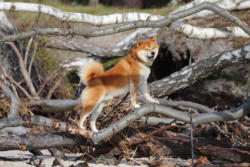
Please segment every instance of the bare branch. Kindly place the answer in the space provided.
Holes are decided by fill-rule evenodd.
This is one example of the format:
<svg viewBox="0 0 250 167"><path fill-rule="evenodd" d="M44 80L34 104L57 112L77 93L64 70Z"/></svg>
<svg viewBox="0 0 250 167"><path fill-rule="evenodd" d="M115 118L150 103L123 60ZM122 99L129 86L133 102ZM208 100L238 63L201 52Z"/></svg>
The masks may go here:
<svg viewBox="0 0 250 167"><path fill-rule="evenodd" d="M35 43L34 49L32 54L31 59L28 70L29 75L31 75L31 71L32 67L36 54L37 51L38 43L36 40Z"/></svg>
<svg viewBox="0 0 250 167"><path fill-rule="evenodd" d="M160 80L154 82L149 85L150 89L152 93L153 94L158 97L166 96L176 91L191 85L197 81L207 77L208 76L216 71L218 71L228 66L230 66L237 63L245 63L249 61L250 61L250 45L248 45L244 47L243 48L230 51L228 51L215 55L207 59L204 59L200 61L192 63L191 65L185 67L181 70L172 74L171 75Z"/></svg>
<svg viewBox="0 0 250 167"><path fill-rule="evenodd" d="M30 91L30 92L34 98L40 98L37 95L37 94L31 79L25 65L25 63L21 54L14 43L12 42L7 42L7 44L11 45L11 46L15 52L18 58L19 63L21 71L28 87Z"/></svg>
<svg viewBox="0 0 250 167"><path fill-rule="evenodd" d="M10 98L11 101L10 110L8 117L11 118L19 117L19 101L12 91L0 80L0 87L2 90L3 94L9 98Z"/></svg>
<svg viewBox="0 0 250 167"><path fill-rule="evenodd" d="M141 20L147 20L145 19L156 20L163 17L162 16L154 15L146 13L120 13L102 16L97 16L89 14L81 13L76 13L61 11L60 9L52 7L47 5L31 3L10 2L0 2L0 10L4 10L19 11L33 12L45 14L52 16L58 19L63 21L87 23L99 26L102 25L112 24L116 24L130 22Z"/></svg>
<svg viewBox="0 0 250 167"><path fill-rule="evenodd" d="M79 103L79 100L72 100L66 99L62 100L58 99L52 99L50 100L35 100L27 103L27 106L30 107L39 107L41 112L60 112L69 111L73 110L75 106Z"/></svg>
<svg viewBox="0 0 250 167"><path fill-rule="evenodd" d="M24 57L24 63L26 66L27 63L29 51L33 41L33 37L31 37L26 48L25 54Z"/></svg>
<svg viewBox="0 0 250 167"><path fill-rule="evenodd" d="M0 146L0 151L13 150L18 150L21 148L26 148L27 150L52 148L75 145L80 143L84 143L84 141L69 135L65 134L58 134L54 133L54 134L47 133L45 134L33 134L17 135L13 134L1 135L0 138L1 143Z"/></svg>
<svg viewBox="0 0 250 167"><path fill-rule="evenodd" d="M7 79L21 90L27 97L27 98L32 99L33 99L31 95L18 83L8 74L7 73L7 72L3 66L1 64L0 66L1 70L3 74Z"/></svg>
<svg viewBox="0 0 250 167"><path fill-rule="evenodd" d="M242 30L241 28L237 27L232 27L214 28L202 28L190 25L191 24L188 24L176 21L172 25L174 29L185 34L186 35L190 38L201 39L213 39L220 38L233 37L237 37L250 38L250 35L249 35Z"/></svg>
<svg viewBox="0 0 250 167"><path fill-rule="evenodd" d="M244 32L250 35L250 30L236 17L232 15L227 11L210 3L203 3L201 4L196 6L182 12L178 13L174 15L170 15L165 18L161 20L155 21L140 21L129 23L118 25L119 26L109 27L105 28L105 27L92 30L83 28L81 29L74 29L56 28L36 29L32 31L6 36L1 36L0 41L13 41L15 40L28 38L37 35L59 35L63 36L72 35L78 35L88 37L94 37L114 34L115 33L127 31L136 28L147 28L145 27L158 28L168 26L173 22L177 20L206 9L214 12L229 20L230 21L241 28Z"/></svg>
<svg viewBox="0 0 250 167"><path fill-rule="evenodd" d="M96 144L108 137L117 133L126 127L134 121L139 118L146 114L153 112L157 113L162 114L171 118L188 123L190 123L190 114L188 113L182 112L165 106L154 104L150 104L152 105L145 105L131 113L119 121L115 123L104 129L103 129L96 133L95 132L92 139L95 144ZM245 115L249 114L250 112L250 98L248 101L235 109L227 111L218 112L214 112L198 114L193 114L192 117L192 121L194 125L205 123L220 121L224 121L235 120L241 118Z"/></svg>
<svg viewBox="0 0 250 167"><path fill-rule="evenodd" d="M31 117L26 115L22 118L13 118L1 119L0 122L0 129L6 128L7 127L26 126L32 125L36 125L54 128L54 129L59 130L63 132L66 132L70 134L78 135L83 136L87 138L89 138L92 136L92 132L91 132L87 130L80 129L76 127L71 125L64 122L61 122L57 120L51 119L45 117L39 116L31 116Z"/></svg>
<svg viewBox="0 0 250 167"><path fill-rule="evenodd" d="M50 87L50 90L47 95L46 98L46 99L50 99L56 89L61 83L62 79L63 80L62 76L61 79L60 77L51 89Z"/></svg>
<svg viewBox="0 0 250 167"><path fill-rule="evenodd" d="M250 2L247 0L193 0L193 1L185 5L181 6L170 13L174 15L175 13L180 12L184 10L186 10L199 4L206 2L210 2L226 10L234 10L249 9L250 7ZM189 16L184 19L188 19L201 17L205 17L213 13L210 11L205 10L200 12Z"/></svg>

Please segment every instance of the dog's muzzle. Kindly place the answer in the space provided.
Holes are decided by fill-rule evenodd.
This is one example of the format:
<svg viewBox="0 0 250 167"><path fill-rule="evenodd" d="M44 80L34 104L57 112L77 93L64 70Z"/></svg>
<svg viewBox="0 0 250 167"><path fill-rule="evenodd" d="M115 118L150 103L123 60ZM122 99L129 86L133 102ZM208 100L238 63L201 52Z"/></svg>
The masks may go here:
<svg viewBox="0 0 250 167"><path fill-rule="evenodd" d="M147 57L151 60L153 60L155 56L155 52L151 52L149 56Z"/></svg>

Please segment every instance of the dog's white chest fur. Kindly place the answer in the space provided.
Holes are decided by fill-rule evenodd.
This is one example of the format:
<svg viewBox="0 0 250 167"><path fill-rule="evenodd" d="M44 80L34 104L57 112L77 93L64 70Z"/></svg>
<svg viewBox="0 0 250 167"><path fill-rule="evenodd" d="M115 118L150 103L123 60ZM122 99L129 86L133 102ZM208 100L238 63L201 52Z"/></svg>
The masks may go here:
<svg viewBox="0 0 250 167"><path fill-rule="evenodd" d="M140 77L140 83L143 82L147 81L148 76L149 77L151 69L150 71L150 68L141 63L140 64L141 68Z"/></svg>

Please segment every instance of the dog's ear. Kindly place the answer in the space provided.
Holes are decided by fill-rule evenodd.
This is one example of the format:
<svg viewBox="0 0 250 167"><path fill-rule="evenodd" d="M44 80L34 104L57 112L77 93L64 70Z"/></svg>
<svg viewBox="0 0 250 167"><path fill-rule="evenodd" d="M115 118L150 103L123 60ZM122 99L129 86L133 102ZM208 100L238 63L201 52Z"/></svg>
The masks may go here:
<svg viewBox="0 0 250 167"><path fill-rule="evenodd" d="M153 36L151 40L156 42L157 40L157 36Z"/></svg>
<svg viewBox="0 0 250 167"><path fill-rule="evenodd" d="M141 45L143 42L142 40L137 40L137 46L136 44L137 47Z"/></svg>

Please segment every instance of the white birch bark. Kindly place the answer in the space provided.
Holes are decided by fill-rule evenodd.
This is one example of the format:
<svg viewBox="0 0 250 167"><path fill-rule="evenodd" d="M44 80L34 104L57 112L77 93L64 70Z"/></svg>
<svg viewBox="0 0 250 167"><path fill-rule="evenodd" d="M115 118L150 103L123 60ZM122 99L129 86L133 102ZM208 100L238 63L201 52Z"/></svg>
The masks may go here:
<svg viewBox="0 0 250 167"><path fill-rule="evenodd" d="M163 16L154 15L147 13L119 13L107 15L99 16L83 13L76 13L63 11L57 8L46 5L40 4L31 3L15 2L0 2L0 10L22 11L29 12L33 12L37 13L40 12L40 13L52 16L60 20L72 22L78 22L87 23L95 25L99 25L115 24L131 22L136 21L144 21L146 20L151 21L155 21L163 18L161 17Z"/></svg>
<svg viewBox="0 0 250 167"><path fill-rule="evenodd" d="M176 30L183 33L190 38L201 39L211 39L222 38L233 37L237 37L250 38L250 36L241 29L242 28L236 27L230 27L212 28L204 28L193 26L189 24L184 23L179 21L175 21L177 22L172 23L172 27Z"/></svg>
<svg viewBox="0 0 250 167"><path fill-rule="evenodd" d="M166 17L144 13L131 13L115 14L100 16L96 16L83 13L75 13L62 11L56 8L46 5L28 3L12 2L0 2L0 9L16 11L39 12L53 16L61 20L70 21L82 22L89 23L95 25L102 25L109 24L124 23L136 21L158 21ZM239 28L235 27L217 28L201 28L192 26L187 24L182 23L178 26L175 26L175 29L184 33L188 36L192 38L207 39L215 38L236 37L240 37L249 38L249 36ZM136 36L145 35L149 37L153 36L159 30L156 28L140 28L133 32L126 38L118 43L112 51L117 53L117 48L120 50L126 50L131 46L132 42L136 40ZM241 9L250 7L249 1L243 0L239 1L239 0L232 1L232 0L227 1L223 0L212 0L212 2L226 9ZM180 11L197 5L202 2L206 2L206 0L198 0L191 3L172 12L172 16L176 15L175 13Z"/></svg>
<svg viewBox="0 0 250 167"><path fill-rule="evenodd" d="M197 5L205 2L209 2L214 4L224 9L229 10L234 10L249 9L250 7L250 1L248 0L195 0L185 5L178 8L169 14L175 15L174 14L188 9ZM212 11L205 10L200 12L189 16L181 19L181 20L186 19L202 17L204 17L213 13Z"/></svg>

